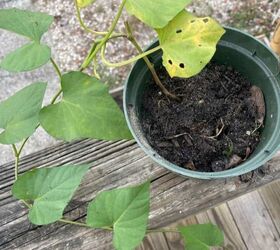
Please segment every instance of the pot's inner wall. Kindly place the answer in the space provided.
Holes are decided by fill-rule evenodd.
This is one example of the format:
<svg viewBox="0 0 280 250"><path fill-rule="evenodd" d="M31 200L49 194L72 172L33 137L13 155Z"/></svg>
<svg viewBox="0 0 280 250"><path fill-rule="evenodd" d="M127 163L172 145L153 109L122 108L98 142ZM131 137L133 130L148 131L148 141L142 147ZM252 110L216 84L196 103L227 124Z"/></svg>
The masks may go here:
<svg viewBox="0 0 280 250"><path fill-rule="evenodd" d="M266 105L266 111L265 126L262 132L262 137L258 146L251 157L255 155L265 148L271 138L276 127L276 121L278 120L279 112L279 104L275 92L280 91L274 87L278 84L277 82L269 83L276 80L271 77L271 71L262 63L261 59L256 56L258 52L252 53L249 51L229 42L221 41L218 46L216 53L212 61L218 64L231 66L245 76L251 83L253 85L260 87L264 93ZM138 70L142 66L141 72L138 72L136 82L143 84L137 84L133 86L133 92L135 96L129 99L135 101L133 106L136 108L135 113L139 121L142 117L142 97L144 92L149 86L150 80L152 76L142 60L142 65L138 67ZM156 53L150 58L154 63L156 68L162 63L161 58L162 53ZM141 131L139 131L138 136L142 137L142 142L146 144L147 148L147 142L143 136ZM139 130L141 130L139 122L132 122L137 126ZM133 78L129 80L133 82Z"/></svg>

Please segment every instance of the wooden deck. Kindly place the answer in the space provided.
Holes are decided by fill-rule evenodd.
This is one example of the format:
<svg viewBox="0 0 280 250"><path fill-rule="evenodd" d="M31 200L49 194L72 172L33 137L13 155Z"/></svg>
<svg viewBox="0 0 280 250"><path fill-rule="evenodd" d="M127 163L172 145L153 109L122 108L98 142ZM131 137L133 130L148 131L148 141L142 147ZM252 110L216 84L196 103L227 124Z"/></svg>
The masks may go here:
<svg viewBox="0 0 280 250"><path fill-rule="evenodd" d="M218 225L223 231L225 235L225 249L239 249L262 250L280 250L280 183L279 181L242 196L211 209L186 218L170 225L167 227L173 227L177 225L185 225L211 222ZM159 234L149 235L138 249L139 250L184 250L182 239L177 234L167 233L157 233Z"/></svg>
<svg viewBox="0 0 280 250"><path fill-rule="evenodd" d="M20 167L22 173L35 167L52 166L73 163L77 164L86 163L90 164L91 168L84 179L82 184L66 210L65 217L73 220L84 221L86 214L86 204L95 197L98 192L118 187L137 184L149 178L152 182L151 207L149 228L155 228L162 227L205 210L280 179L280 153L262 169L255 171L252 179L241 181L239 177L223 180L206 181L186 178L170 172L155 163L145 155L135 142L131 141L105 142L103 141L84 140L76 142L58 145L33 154L23 158ZM0 249L108 249L112 249L111 233L58 223L41 227L31 225L27 219L27 211L23 204L13 198L10 191L13 180L13 163L1 166L0 176ZM204 222L209 219L222 226L227 236L227 244L242 246L234 249L247 249L242 247L251 245L249 249L280 249L278 232L279 228L279 212L280 201L275 205L269 201L280 199L275 188L267 187L261 195L256 192L240 198L236 201L231 201L224 205L187 219L183 223L189 223ZM180 249L177 237L170 234L157 234L146 238L143 249ZM261 248L255 248L261 244ZM269 207L269 211L265 207Z"/></svg>

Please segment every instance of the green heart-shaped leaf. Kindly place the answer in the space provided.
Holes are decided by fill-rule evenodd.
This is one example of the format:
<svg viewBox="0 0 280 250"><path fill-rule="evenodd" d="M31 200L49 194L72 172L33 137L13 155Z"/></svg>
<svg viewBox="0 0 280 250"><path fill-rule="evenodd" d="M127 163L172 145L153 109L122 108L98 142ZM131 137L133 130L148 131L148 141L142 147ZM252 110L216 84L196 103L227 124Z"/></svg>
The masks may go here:
<svg viewBox="0 0 280 250"><path fill-rule="evenodd" d="M0 28L8 30L27 37L35 41L39 42L42 36L49 28L49 27L53 21L53 17L43 13L38 12L34 12L14 8L10 9L0 9Z"/></svg>
<svg viewBox="0 0 280 250"><path fill-rule="evenodd" d="M167 25L169 21L170 21L189 4L192 0L156 0L150 1L152 0L127 0L126 4L126 8L128 12L132 15L134 15L143 22L151 27L156 28L162 28Z"/></svg>
<svg viewBox="0 0 280 250"><path fill-rule="evenodd" d="M216 50L216 45L225 31L216 21L208 17L202 18L198 18L185 11L181 11L166 27L157 30L161 47L163 51L163 64L171 77L190 77L197 74L206 66L213 56Z"/></svg>
<svg viewBox="0 0 280 250"><path fill-rule="evenodd" d="M6 56L3 60L0 65L0 67L11 72L20 72L32 70L40 67L48 62L51 56L51 51L49 47L45 45L42 45L37 42L32 42L28 44L27 44L11 53Z"/></svg>
<svg viewBox="0 0 280 250"><path fill-rule="evenodd" d="M146 232L149 210L149 190L150 184L148 182L136 187L125 188L102 192L90 203L88 208L87 223L90 226L96 228L108 227L113 228L114 234L113 244L117 250L129 250L133 249L140 244L144 237Z"/></svg>
<svg viewBox="0 0 280 250"><path fill-rule="evenodd" d="M78 166L70 165L68 166L64 166L52 168L44 168L32 170L24 174L19 176L17 180L14 184L12 190L14 197L28 201L33 201L33 204L29 212L29 218L32 223L38 225L42 225L52 223L62 218L64 210L80 183L82 178L90 166L84 165Z"/></svg>
<svg viewBox="0 0 280 250"><path fill-rule="evenodd" d="M215 225L211 224L196 224L198 225L193 225L182 227L179 228L179 230L184 239L185 243L185 249L188 250L207 250L214 246L220 246L224 243L224 238L223 234L219 228Z"/></svg>
<svg viewBox="0 0 280 250"><path fill-rule="evenodd" d="M46 88L46 83L35 83L21 90L6 100L0 103L0 127L5 130L0 134L0 143L5 144L13 144L19 142L24 139L32 135L35 130L38 123L39 113L41 108L44 95Z"/></svg>
<svg viewBox="0 0 280 250"><path fill-rule="evenodd" d="M40 113L40 122L44 129L51 135L56 138L68 141L85 138L89 138L109 140L130 139L131 135L127 127L123 114L113 99L108 92L108 88L97 79L80 72L71 72L62 76L62 81L63 99L59 103L43 108Z"/></svg>

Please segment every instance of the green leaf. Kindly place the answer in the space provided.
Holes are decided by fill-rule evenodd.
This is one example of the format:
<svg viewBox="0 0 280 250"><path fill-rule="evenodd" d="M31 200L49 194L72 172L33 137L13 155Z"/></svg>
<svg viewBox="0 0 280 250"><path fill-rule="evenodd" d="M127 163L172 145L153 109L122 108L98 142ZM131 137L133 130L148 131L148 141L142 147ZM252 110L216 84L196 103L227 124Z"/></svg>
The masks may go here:
<svg viewBox="0 0 280 250"><path fill-rule="evenodd" d="M185 243L185 249L190 250L207 250L214 246L222 246L223 242L224 242L224 238L223 234L217 226L212 224L199 224L195 225L192 225L184 227L180 227L179 230L184 239Z"/></svg>
<svg viewBox="0 0 280 250"><path fill-rule="evenodd" d="M96 1L94 0L77 0L78 6L79 8L83 8L88 6L94 2Z"/></svg>
<svg viewBox="0 0 280 250"><path fill-rule="evenodd" d="M71 72L62 76L62 81L63 99L58 103L42 109L40 113L40 122L44 129L51 135L56 138L68 141L85 138L103 139L107 140L130 139L131 135L127 127L123 114L108 92L108 88L97 79L80 72Z"/></svg>
<svg viewBox="0 0 280 250"><path fill-rule="evenodd" d="M37 42L32 42L28 44L27 44L11 53L6 56L3 60L0 65L0 67L8 71L13 72L20 72L32 70L40 67L48 62L51 56L51 51L49 47L45 45L42 45Z"/></svg>
<svg viewBox="0 0 280 250"><path fill-rule="evenodd" d="M70 165L68 166L64 166L52 168L44 168L32 170L20 176L14 184L12 190L13 195L18 199L22 199L26 201L33 201L33 204L28 216L32 223L38 225L43 225L55 222L63 217L63 211L73 195L73 194L79 185L85 173L89 167L88 165L82 165L78 166Z"/></svg>
<svg viewBox="0 0 280 250"><path fill-rule="evenodd" d="M53 17L43 13L38 12L34 12L14 8L10 9L0 9L0 28L17 33L18 34L25 36L35 41L39 42L42 36L49 28L49 27L53 21Z"/></svg>
<svg viewBox="0 0 280 250"><path fill-rule="evenodd" d="M216 50L216 45L225 31L216 21L208 17L202 18L198 18L185 11L181 11L166 27L157 30L161 47L163 51L163 65L165 66L171 77L190 77L197 74L206 66L213 56Z"/></svg>
<svg viewBox="0 0 280 250"><path fill-rule="evenodd" d="M39 121L39 113L41 108L44 95L46 88L46 83L35 83L21 90L6 100L0 103L0 128L5 130L0 134L0 143L5 144L13 144L19 142L33 134Z"/></svg>
<svg viewBox="0 0 280 250"><path fill-rule="evenodd" d="M146 232L149 210L149 191L150 183L148 182L136 187L125 188L102 192L89 204L87 216L87 224L92 227L96 228L109 227L114 229L114 236L113 243L116 249L121 250L128 250L133 249L140 244Z"/></svg>
<svg viewBox="0 0 280 250"><path fill-rule="evenodd" d="M132 15L134 15L143 22L151 27L156 28L162 28L167 25L169 21L170 21L189 4L192 0L152 0L154 1L148 0L127 0L126 4L126 8L128 12Z"/></svg>

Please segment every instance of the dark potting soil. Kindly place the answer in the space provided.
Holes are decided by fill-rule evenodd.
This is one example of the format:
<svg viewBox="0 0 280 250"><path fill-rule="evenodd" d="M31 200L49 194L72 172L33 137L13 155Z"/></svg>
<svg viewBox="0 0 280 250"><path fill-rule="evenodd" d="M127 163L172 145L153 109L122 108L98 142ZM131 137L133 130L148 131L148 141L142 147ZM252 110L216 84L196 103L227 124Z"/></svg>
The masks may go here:
<svg viewBox="0 0 280 250"><path fill-rule="evenodd" d="M263 122L265 108L262 94L259 88L251 86L250 82L239 73L230 67L222 66L211 63L197 76L187 79L175 78L171 79L166 71L163 67L158 72L161 79L166 88L181 98L180 102L166 98L152 80L143 97L143 111L142 128L147 137L149 143L160 155L169 161L179 166L193 170L209 172L222 171L236 166L247 159L250 154L255 150L260 138L260 133L259 129Z"/></svg>

